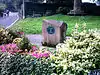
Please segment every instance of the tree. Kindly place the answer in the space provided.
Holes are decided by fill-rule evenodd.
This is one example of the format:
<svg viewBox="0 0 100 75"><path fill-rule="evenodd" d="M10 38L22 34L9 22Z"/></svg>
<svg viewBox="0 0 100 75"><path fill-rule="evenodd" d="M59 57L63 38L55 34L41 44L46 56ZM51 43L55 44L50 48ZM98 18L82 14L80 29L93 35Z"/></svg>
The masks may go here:
<svg viewBox="0 0 100 75"><path fill-rule="evenodd" d="M72 10L67 14L72 15L84 15L84 13L81 8L82 0L74 0L73 10Z"/></svg>
<svg viewBox="0 0 100 75"><path fill-rule="evenodd" d="M0 3L0 10L5 10L6 6L4 3Z"/></svg>

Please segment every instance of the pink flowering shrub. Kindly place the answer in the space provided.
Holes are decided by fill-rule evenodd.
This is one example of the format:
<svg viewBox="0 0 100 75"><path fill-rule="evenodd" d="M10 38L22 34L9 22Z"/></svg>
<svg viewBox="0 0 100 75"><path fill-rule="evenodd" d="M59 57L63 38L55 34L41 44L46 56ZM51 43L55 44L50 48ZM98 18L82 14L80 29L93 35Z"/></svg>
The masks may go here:
<svg viewBox="0 0 100 75"><path fill-rule="evenodd" d="M32 52L32 56L36 58L45 58L49 57L51 53L48 51L41 51L40 50Z"/></svg>
<svg viewBox="0 0 100 75"><path fill-rule="evenodd" d="M32 45L32 51L36 51L40 49L38 47L34 45L33 47Z"/></svg>
<svg viewBox="0 0 100 75"><path fill-rule="evenodd" d="M46 49L44 49L40 50L37 46L33 45L35 46L32 46L32 48L29 52L28 54L31 55L36 58L46 58L50 56L51 52Z"/></svg>
<svg viewBox="0 0 100 75"><path fill-rule="evenodd" d="M31 55L36 58L46 58L50 56L51 52L46 50L47 49L43 50L38 50L40 49L36 46L32 46L32 48L29 53L28 51L27 54ZM26 53L22 51L24 50L20 50L16 44L12 43L8 44L2 45L1 44L0 49L2 52L7 52L11 54L20 53L21 53L21 52L25 54Z"/></svg>
<svg viewBox="0 0 100 75"><path fill-rule="evenodd" d="M20 52L22 50L19 50L18 46L15 44L11 43L9 44L2 45L1 44L0 49L2 52L7 52L11 54L14 54Z"/></svg>

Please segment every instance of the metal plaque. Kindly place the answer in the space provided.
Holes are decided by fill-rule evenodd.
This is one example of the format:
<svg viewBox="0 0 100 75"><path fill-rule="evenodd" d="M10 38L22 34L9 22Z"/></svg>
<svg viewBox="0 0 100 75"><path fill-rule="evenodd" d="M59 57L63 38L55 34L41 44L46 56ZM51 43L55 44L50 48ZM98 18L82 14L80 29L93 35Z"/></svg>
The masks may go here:
<svg viewBox="0 0 100 75"><path fill-rule="evenodd" d="M48 26L47 30L48 34L54 34L55 32L55 28L52 26Z"/></svg>

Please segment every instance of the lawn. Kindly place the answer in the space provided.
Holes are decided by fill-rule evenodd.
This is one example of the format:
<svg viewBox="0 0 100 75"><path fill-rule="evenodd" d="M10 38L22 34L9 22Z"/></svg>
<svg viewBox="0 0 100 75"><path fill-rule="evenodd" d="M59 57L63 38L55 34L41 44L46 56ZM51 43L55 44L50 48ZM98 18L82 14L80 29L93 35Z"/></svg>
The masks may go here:
<svg viewBox="0 0 100 75"><path fill-rule="evenodd" d="M42 32L42 23L43 19L49 19L47 20L51 19L60 21L64 21L66 24L67 22L68 28L66 32L66 35L70 35L72 31L72 30L77 22L80 26L85 22L87 26L87 29L91 29L96 28L100 29L100 16L70 16L58 14L56 15L44 17L34 18L27 18L23 20L18 21L15 25L14 25L9 29L16 30L21 30L25 32L27 34L41 34Z"/></svg>

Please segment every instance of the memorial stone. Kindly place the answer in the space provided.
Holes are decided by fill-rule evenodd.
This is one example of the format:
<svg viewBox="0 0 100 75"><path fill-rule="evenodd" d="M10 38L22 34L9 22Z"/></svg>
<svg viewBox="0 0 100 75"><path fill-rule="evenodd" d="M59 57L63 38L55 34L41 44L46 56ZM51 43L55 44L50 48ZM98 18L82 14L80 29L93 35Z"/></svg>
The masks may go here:
<svg viewBox="0 0 100 75"><path fill-rule="evenodd" d="M55 46L59 43L64 41L66 36L66 34L67 24L62 21L50 20L43 20L42 30L42 34L43 38L42 45L53 46Z"/></svg>

